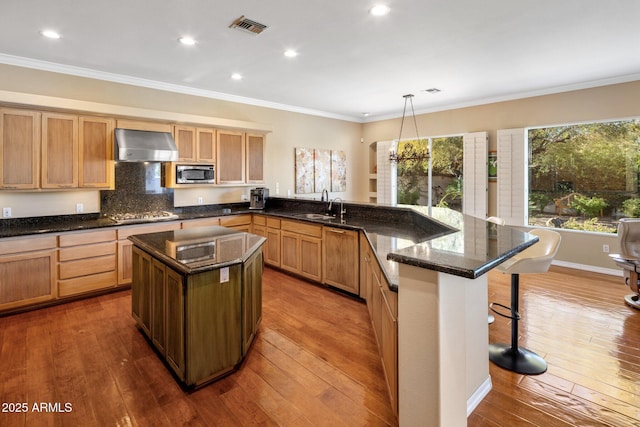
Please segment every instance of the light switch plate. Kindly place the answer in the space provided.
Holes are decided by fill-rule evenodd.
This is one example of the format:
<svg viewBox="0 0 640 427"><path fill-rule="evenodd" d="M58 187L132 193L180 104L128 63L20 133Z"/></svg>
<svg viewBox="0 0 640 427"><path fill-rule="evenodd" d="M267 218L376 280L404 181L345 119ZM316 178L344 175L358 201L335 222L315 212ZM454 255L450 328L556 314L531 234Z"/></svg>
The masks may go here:
<svg viewBox="0 0 640 427"><path fill-rule="evenodd" d="M4 207L2 210L3 219L4 218L9 218L12 216L12 212L11 207Z"/></svg>
<svg viewBox="0 0 640 427"><path fill-rule="evenodd" d="M220 283L225 283L229 281L229 267L224 267L220 269Z"/></svg>

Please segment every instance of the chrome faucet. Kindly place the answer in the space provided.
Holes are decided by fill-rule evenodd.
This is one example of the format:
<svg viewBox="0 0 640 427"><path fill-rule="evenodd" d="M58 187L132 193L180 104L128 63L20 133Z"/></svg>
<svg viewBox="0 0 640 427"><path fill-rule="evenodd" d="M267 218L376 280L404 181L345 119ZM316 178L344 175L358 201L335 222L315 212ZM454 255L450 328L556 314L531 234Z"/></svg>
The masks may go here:
<svg viewBox="0 0 640 427"><path fill-rule="evenodd" d="M329 199L328 195L328 191L325 189L323 189L322 192L321 197L321 201L328 201Z"/></svg>
<svg viewBox="0 0 640 427"><path fill-rule="evenodd" d="M346 210L344 210L343 204L343 200L339 197L337 197L329 201L329 208L328 206L329 214L331 211L333 202L337 202L339 199L340 203L340 209L339 214L340 212L340 218L342 222L344 219L344 214L346 214Z"/></svg>

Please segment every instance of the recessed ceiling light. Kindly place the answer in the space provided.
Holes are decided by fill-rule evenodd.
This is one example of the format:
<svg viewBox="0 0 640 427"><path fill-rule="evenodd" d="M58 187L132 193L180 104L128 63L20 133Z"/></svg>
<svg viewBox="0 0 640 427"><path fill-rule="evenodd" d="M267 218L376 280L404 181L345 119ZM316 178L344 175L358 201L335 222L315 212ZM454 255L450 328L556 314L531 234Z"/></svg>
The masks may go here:
<svg viewBox="0 0 640 427"><path fill-rule="evenodd" d="M39 33L45 37L53 39L59 39L61 38L60 34L52 30L44 30Z"/></svg>
<svg viewBox="0 0 640 427"><path fill-rule="evenodd" d="M389 13L391 9L387 6L383 4L378 4L380 5L373 6L369 11L370 14L374 16L383 16Z"/></svg>
<svg viewBox="0 0 640 427"><path fill-rule="evenodd" d="M243 78L241 74L237 73L233 73L231 76L232 79L235 80L241 80Z"/></svg>
<svg viewBox="0 0 640 427"><path fill-rule="evenodd" d="M185 45L191 46L196 44L196 40L191 37L187 36L182 36L184 37L179 38L180 43L184 44Z"/></svg>
<svg viewBox="0 0 640 427"><path fill-rule="evenodd" d="M285 56L291 58L295 57L298 55L297 51L296 51L292 49L287 49L284 53Z"/></svg>
<svg viewBox="0 0 640 427"><path fill-rule="evenodd" d="M368 117L370 114L371 113L365 112L363 113L362 113L364 117Z"/></svg>

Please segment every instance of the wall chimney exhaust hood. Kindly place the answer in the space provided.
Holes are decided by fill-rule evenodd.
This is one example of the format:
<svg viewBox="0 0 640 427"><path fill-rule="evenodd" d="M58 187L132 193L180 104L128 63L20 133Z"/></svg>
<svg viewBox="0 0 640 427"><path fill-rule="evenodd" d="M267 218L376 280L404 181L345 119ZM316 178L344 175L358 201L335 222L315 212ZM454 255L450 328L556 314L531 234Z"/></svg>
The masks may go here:
<svg viewBox="0 0 640 427"><path fill-rule="evenodd" d="M178 150L172 135L166 132L147 131L115 128L115 161L140 162L169 162L178 160Z"/></svg>

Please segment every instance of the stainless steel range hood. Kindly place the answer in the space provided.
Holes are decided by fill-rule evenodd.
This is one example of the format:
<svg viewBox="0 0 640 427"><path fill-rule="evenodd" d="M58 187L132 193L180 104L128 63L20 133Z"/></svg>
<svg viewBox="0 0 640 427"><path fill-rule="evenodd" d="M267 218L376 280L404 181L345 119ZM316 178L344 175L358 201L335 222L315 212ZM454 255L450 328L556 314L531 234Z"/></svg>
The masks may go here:
<svg viewBox="0 0 640 427"><path fill-rule="evenodd" d="M115 161L142 162L148 161L155 162L169 162L178 160L178 150L172 135L166 132L161 132L125 129L121 128L115 128Z"/></svg>

